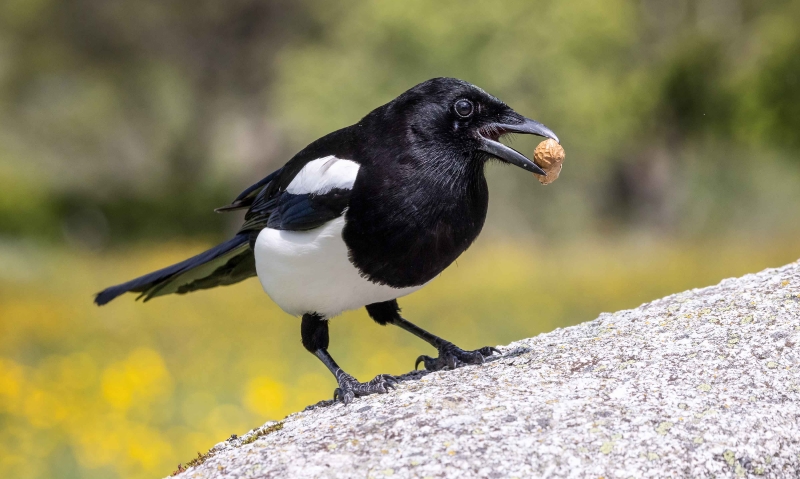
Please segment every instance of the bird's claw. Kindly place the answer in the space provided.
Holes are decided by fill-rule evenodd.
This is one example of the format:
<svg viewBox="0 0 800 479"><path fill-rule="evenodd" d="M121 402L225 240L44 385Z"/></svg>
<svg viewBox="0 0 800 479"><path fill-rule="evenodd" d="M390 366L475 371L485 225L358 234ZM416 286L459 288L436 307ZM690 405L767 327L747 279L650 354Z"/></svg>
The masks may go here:
<svg viewBox="0 0 800 479"><path fill-rule="evenodd" d="M481 364L485 362L485 358L491 356L495 353L502 354L497 348L487 346L473 351L464 351L453 344L445 341L438 347L439 355L436 359L426 355L422 355L418 357L415 363L415 369L417 369L420 363L424 364L426 370L435 371L446 369L453 369L470 364Z"/></svg>
<svg viewBox="0 0 800 479"><path fill-rule="evenodd" d="M368 382L363 383L359 382L352 376L346 373L342 372L336 376L339 386L334 390L333 400L338 400L345 404L349 404L354 398L378 393L382 394L396 388L399 380L393 376L388 374L380 374Z"/></svg>

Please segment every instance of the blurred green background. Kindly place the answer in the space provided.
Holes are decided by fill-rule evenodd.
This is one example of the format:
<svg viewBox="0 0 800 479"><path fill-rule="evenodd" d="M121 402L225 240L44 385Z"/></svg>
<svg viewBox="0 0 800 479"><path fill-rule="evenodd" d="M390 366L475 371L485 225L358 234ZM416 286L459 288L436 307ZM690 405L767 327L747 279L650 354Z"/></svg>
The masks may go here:
<svg viewBox="0 0 800 479"><path fill-rule="evenodd" d="M336 384L323 367L300 346L298 321L278 310L253 279L235 287L159 299L142 306L126 296L101 309L90 304L93 292L201 251L236 230L241 217L211 213L318 136L348 124L417 83L436 76L454 76L473 82L559 133L568 157L557 183L543 188L530 174L494 165L488 169L491 197L488 224L476 245L429 287L401 302L408 319L467 348L506 343L666 295L798 259L800 248L800 1L740 0L619 0L386 2L211 0L6 0L0 3L0 477L139 478L162 476L215 443L330 396ZM361 378L409 371L416 356L433 350L409 335L373 324L363 312L352 312L332 323L332 353L343 367ZM513 146L531 155L537 140L518 137Z"/></svg>

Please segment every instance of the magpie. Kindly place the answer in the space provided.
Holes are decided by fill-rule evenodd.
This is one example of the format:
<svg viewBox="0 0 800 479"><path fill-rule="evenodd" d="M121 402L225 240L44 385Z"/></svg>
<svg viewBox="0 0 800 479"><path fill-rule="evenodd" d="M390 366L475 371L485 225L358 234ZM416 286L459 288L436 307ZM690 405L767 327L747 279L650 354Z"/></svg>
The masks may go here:
<svg viewBox="0 0 800 479"><path fill-rule="evenodd" d="M228 205L214 210L218 212L246 210L243 224L234 238L184 261L99 292L94 301L101 306L125 292L136 292L145 301L168 294L180 294L236 283L256 275L267 295L287 313L301 317L301 343L331 371L338 384L333 397L347 404L356 397L386 392L397 384L397 378L383 373L364 383L343 371L329 353L329 320L345 311L365 307L370 317L380 325L393 324L427 342L438 350L438 357L423 355L416 359L428 370L452 369L467 364L479 364L498 350L489 346L468 352L402 318L397 300L425 286L463 253L480 234L487 212L489 194L483 168L493 158L541 175L546 172L519 152L498 141L501 136L509 133L538 135L560 141L552 131L539 122L521 116L497 98L470 83L452 78L435 78L419 84L366 115L359 122L329 134L309 144L283 166L245 190Z"/></svg>

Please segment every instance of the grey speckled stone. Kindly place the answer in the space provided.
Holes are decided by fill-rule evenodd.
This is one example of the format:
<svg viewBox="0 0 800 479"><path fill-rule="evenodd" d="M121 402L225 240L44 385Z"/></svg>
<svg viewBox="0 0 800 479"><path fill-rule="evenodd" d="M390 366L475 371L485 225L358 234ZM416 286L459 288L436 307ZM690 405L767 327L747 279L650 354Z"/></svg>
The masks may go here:
<svg viewBox="0 0 800 479"><path fill-rule="evenodd" d="M716 286L676 294L630 310L602 315L593 321L516 342L501 348L507 355L485 365L429 374L416 381L404 381L395 392L296 413L282 421L282 428L247 444L251 436L277 423L270 423L242 437L216 445L207 461L180 474L181 478L344 477L603 477L607 478L652 477L800 477L800 262L723 282Z"/></svg>

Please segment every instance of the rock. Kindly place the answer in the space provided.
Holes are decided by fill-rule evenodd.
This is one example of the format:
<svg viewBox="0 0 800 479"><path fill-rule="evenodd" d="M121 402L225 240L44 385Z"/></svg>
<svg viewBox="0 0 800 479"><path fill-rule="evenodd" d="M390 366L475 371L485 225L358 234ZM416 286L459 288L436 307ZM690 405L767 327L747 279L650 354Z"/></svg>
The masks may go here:
<svg viewBox="0 0 800 479"><path fill-rule="evenodd" d="M326 402L215 446L198 464L179 474L181 478L352 477L602 477L606 478L651 477L800 477L800 262L666 297L631 310L601 315L595 320L503 346L504 356L481 366L410 376L392 393L357 399L347 406Z"/></svg>

